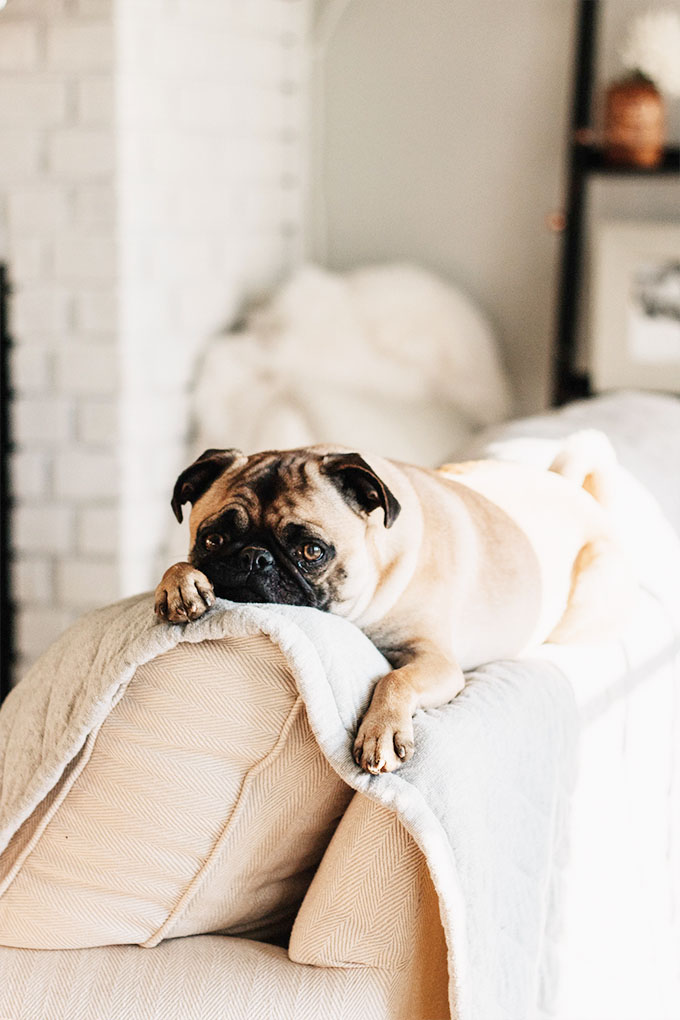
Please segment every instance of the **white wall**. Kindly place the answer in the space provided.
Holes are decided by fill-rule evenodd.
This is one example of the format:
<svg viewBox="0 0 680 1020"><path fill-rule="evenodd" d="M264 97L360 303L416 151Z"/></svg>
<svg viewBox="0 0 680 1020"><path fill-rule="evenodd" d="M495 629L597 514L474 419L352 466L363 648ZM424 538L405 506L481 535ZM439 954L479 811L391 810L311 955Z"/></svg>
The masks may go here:
<svg viewBox="0 0 680 1020"><path fill-rule="evenodd" d="M315 225L312 252L333 268L346 268L358 262L399 258L420 261L464 287L480 304L500 334L506 361L523 407L540 407L547 395L549 350L554 330L554 306L559 238L546 228L546 215L563 205L565 142L570 102L575 2L549 0L349 0L314 84L324 86L321 107L317 112L317 137L321 154L313 203ZM648 186L630 183L594 185L593 206L601 215L665 214L673 201L673 184ZM621 73L615 49L631 14L648 6L643 0L619 0L603 5L602 54L603 81ZM317 0L317 15L327 14L330 4ZM671 109L671 129L678 127L677 105Z"/></svg>

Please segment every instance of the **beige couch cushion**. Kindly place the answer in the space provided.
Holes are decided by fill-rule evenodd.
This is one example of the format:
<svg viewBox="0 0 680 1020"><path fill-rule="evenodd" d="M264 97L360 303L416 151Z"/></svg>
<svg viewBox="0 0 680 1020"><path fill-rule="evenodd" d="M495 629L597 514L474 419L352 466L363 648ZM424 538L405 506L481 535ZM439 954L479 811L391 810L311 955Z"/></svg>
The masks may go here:
<svg viewBox="0 0 680 1020"><path fill-rule="evenodd" d="M284 936L351 793L323 758L310 731L303 706L282 652L264 634L252 637L181 645L138 668L126 691L53 790L17 832L0 860L0 945L27 948L73 948L125 943L152 945L167 937L218 931L264 938Z"/></svg>
<svg viewBox="0 0 680 1020"><path fill-rule="evenodd" d="M378 1020L442 1020L436 1013L419 1017L401 1008L403 988L392 973L371 968L321 968L292 964L283 948L241 938L208 935L165 941L150 952L133 945L47 952L0 948L0 1017L4 1020L228 1020L352 1020L365 1016Z"/></svg>
<svg viewBox="0 0 680 1020"><path fill-rule="evenodd" d="M424 855L394 812L357 792L332 839L298 913L290 938L289 955L295 963L327 967L369 967L394 974L392 1017L441 1019L449 1016L446 939L440 917L439 902Z"/></svg>
<svg viewBox="0 0 680 1020"><path fill-rule="evenodd" d="M76 1016L81 1020L146 1020L163 1016L163 1020L224 1020L225 1016L243 1018L276 1017L285 1020L355 1020L357 1014L392 1020L448 1020L446 947L437 898L424 856L392 810L356 793L331 842L295 922L288 956L283 948L246 939L205 935L165 941L149 953L136 946L98 947L80 951L64 950L50 953L0 948L0 1016L20 1020L58 1020Z"/></svg>

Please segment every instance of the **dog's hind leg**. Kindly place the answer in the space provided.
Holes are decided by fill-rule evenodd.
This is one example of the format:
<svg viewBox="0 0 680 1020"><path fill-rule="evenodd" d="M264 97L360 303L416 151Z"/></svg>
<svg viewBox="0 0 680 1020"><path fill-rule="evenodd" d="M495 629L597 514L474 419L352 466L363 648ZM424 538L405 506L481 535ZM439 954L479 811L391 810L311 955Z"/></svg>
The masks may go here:
<svg viewBox="0 0 680 1020"><path fill-rule="evenodd" d="M549 470L570 480L587 491L601 504L606 507L614 503L618 492L619 468L617 457L611 442L603 432L593 429L585 429L567 436L551 464Z"/></svg>
<svg viewBox="0 0 680 1020"><path fill-rule="evenodd" d="M546 640L551 643L592 643L615 637L626 622L633 607L637 586L630 568L616 543L610 539L602 537L584 545L575 560L568 603L562 618Z"/></svg>

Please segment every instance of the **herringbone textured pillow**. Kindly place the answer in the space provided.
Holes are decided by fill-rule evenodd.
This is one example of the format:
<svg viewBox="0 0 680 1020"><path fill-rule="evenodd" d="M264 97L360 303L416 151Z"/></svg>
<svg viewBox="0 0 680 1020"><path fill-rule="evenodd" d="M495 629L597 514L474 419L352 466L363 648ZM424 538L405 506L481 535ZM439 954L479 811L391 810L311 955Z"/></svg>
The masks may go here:
<svg viewBox="0 0 680 1020"><path fill-rule="evenodd" d="M283 653L265 635L179 646L138 669L125 693L59 783L15 835L0 865L0 944L25 948L75 948L131 942L150 946L168 937L218 931L273 939L286 933L337 822L351 797L351 790L336 776L317 747Z"/></svg>

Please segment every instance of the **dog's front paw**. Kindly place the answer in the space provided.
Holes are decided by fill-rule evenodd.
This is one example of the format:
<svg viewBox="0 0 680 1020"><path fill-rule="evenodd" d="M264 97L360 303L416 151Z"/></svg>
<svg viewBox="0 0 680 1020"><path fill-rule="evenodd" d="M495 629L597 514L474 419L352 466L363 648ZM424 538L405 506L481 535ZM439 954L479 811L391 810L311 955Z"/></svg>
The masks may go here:
<svg viewBox="0 0 680 1020"><path fill-rule="evenodd" d="M173 623L183 623L199 618L213 605L215 598L212 584L204 574L186 562L180 562L167 569L155 591L155 612L160 618Z"/></svg>
<svg viewBox="0 0 680 1020"><path fill-rule="evenodd" d="M394 716L383 711L372 711L370 708L361 723L354 743L353 754L355 762L365 770L373 774L394 771L411 758L414 751L414 737L411 717Z"/></svg>

